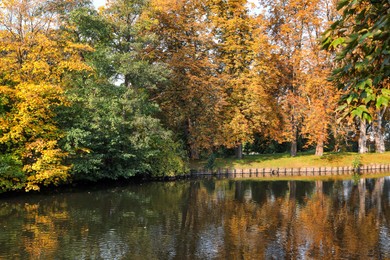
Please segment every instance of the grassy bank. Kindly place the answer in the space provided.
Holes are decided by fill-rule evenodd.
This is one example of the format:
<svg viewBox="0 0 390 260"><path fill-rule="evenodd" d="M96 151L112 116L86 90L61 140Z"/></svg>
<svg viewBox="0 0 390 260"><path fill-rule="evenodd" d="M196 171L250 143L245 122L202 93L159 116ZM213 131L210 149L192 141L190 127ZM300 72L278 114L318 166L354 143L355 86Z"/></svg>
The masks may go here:
<svg viewBox="0 0 390 260"><path fill-rule="evenodd" d="M390 163L390 151L382 154L371 153L360 155L356 153L326 153L321 157L306 153L299 153L296 157L292 157L288 154L273 154L251 155L244 156L244 158L240 160L233 158L216 158L214 168L227 168L248 169L253 168L274 168L278 167L289 168L312 167L327 167L348 166L352 166L353 160L360 160L361 164L365 165L374 164L386 164ZM199 160L195 161L192 161L190 165L192 169L196 169L203 168L206 164L208 160Z"/></svg>

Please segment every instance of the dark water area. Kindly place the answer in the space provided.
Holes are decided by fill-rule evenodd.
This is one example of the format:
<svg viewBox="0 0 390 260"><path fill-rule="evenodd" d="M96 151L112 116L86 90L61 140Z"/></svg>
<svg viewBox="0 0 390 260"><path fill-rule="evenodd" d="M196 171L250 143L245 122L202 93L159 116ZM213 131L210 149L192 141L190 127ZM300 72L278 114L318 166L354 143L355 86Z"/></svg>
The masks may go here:
<svg viewBox="0 0 390 260"><path fill-rule="evenodd" d="M306 181L214 180L197 180L140 184L123 187L67 192L45 195L29 195L0 199L0 259L390 259L390 176L370 179L350 180Z"/></svg>

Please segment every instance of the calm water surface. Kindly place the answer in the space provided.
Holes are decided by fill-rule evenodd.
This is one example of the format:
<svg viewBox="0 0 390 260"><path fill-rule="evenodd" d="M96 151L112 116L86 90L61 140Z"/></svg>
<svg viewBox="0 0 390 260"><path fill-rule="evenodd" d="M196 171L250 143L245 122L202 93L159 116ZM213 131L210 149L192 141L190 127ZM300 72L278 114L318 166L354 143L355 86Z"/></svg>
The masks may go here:
<svg viewBox="0 0 390 260"><path fill-rule="evenodd" d="M390 259L390 177L341 181L275 181L271 182L255 180L202 180L166 183L153 183L116 188L68 192L52 195L32 195L0 200L0 259Z"/></svg>

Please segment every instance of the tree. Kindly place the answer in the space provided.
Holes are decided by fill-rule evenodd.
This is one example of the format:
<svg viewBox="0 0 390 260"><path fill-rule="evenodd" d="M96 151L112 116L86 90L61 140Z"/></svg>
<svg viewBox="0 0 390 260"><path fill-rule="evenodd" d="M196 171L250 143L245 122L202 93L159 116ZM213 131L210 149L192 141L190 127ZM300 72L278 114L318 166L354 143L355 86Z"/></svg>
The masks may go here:
<svg viewBox="0 0 390 260"><path fill-rule="evenodd" d="M342 16L325 32L322 44L325 49L336 52L335 59L337 66L333 73L332 80L337 83L339 88L343 89L344 93L340 110L344 110L344 116L358 117L361 123L360 129L361 133L359 152L363 153L367 151L365 147L365 124L374 120L377 146L377 152L384 152L384 146L382 128L382 119L390 98L390 85L389 81L390 67L390 54L389 50L390 32L390 17L387 11L390 7L390 3L386 0L372 1L362 0L356 1L344 0L340 1L337 8L342 12Z"/></svg>
<svg viewBox="0 0 390 260"><path fill-rule="evenodd" d="M108 83L98 83L91 81L72 91L67 94L73 105L61 112L61 126L66 132L66 136L63 140L62 145L69 154L68 159L73 166L71 172L73 179L95 181L103 179L109 179L116 180L120 178L127 178L137 176L157 177L178 175L186 172L186 166L180 143L173 141L172 133L164 129L159 120L155 118L157 107L148 101L145 90L112 85Z"/></svg>
<svg viewBox="0 0 390 260"><path fill-rule="evenodd" d="M303 102L300 92L300 88L304 73L302 66L304 51L306 42L304 38L307 33L308 23L314 15L313 10L313 1L308 2L296 0L282 0L278 1L264 1L265 5L269 6L269 12L267 12L268 24L268 29L272 40L272 44L276 47L276 51L278 55L278 68L281 72L278 81L279 90L276 98L277 98L280 108L280 113L283 120L283 127L276 130L274 136L281 141L286 141L291 143L291 148L290 152L291 156L296 156L299 131L303 118L302 106Z"/></svg>
<svg viewBox="0 0 390 260"><path fill-rule="evenodd" d="M340 94L335 86L328 80L332 67L331 56L320 48L320 38L322 33L335 18L337 14L334 1L315 1L309 10L310 10L309 18L304 19L307 35L304 40L305 41L302 59L303 59L302 66L303 73L300 88L300 95L302 95L303 109L302 135L306 138L306 147L313 145L317 146L316 147L315 155L322 156L324 151L324 147L328 142L329 136L333 125L337 124L335 117L337 107ZM336 131L332 134L337 135Z"/></svg>
<svg viewBox="0 0 390 260"><path fill-rule="evenodd" d="M157 44L148 49L148 57L153 61L164 62L170 70L168 81L158 85L156 89L151 92L154 99L159 103L162 110L162 117L169 127L181 136L187 147L191 158L198 158L202 149L211 151L222 137L220 130L223 103L225 99L223 92L223 79L218 76L218 68L215 63L215 43L211 30L211 25L209 19L209 2L205 0L184 1L152 1L149 19L153 22L149 32L154 33L158 39Z"/></svg>
<svg viewBox="0 0 390 260"><path fill-rule="evenodd" d="M330 21L336 16L333 5L333 1L321 1L282 0L278 1L263 1L270 7L266 14L268 21L268 28L278 59L277 65L280 72L277 77L279 89L275 97L279 105L279 111L283 124L272 132L275 138L281 142L291 142L290 154L295 157L297 150L298 139L300 135L307 139L306 146L316 145L316 155L323 155L324 145L328 142L330 128L337 99L337 92L333 85L327 82L327 77L331 67L329 56L321 51L318 40Z"/></svg>
<svg viewBox="0 0 390 260"><path fill-rule="evenodd" d="M174 141L172 132L166 130L156 116L159 110L157 105L150 101L147 91L159 82L164 80L165 71L161 64L153 64L142 58L144 48L148 43L138 30L142 21L141 16L145 7L141 1L111 1L106 8L99 13L90 9L80 9L72 13L73 32L82 44L91 44L95 51L85 56L87 61L95 69L95 74L87 79L82 77L72 79L74 88L69 89L66 94L72 106L63 109L60 114L61 128L65 129L66 135L63 139L62 145L69 154L68 159L73 166L71 172L74 179L96 181L102 179L110 179L127 178L135 176L171 176L186 173L186 166L180 143Z"/></svg>
<svg viewBox="0 0 390 260"><path fill-rule="evenodd" d="M112 0L107 2L106 7L102 9L100 14L106 24L106 26L110 32L109 37L109 41L104 50L107 61L113 68L112 80L115 81L123 82L126 87L130 87L134 86L149 89L155 88L157 83L165 80L167 75L167 71L164 64L158 61L152 63L143 55L145 50L154 42L153 35L143 33L144 26L148 26L145 16L148 1L144 0Z"/></svg>
<svg viewBox="0 0 390 260"><path fill-rule="evenodd" d="M217 42L216 51L219 76L224 82L223 93L225 97L225 103L223 107L223 124L220 125L223 139L220 145L237 148L236 157L242 158L242 144L249 142L253 142L255 133L265 132L265 125L269 124L271 120L277 120L273 111L274 103L270 93L274 86L273 76L276 72L272 60L271 49L265 29L264 16L251 14L248 7L249 3L245 0L238 1L210 1L210 18L212 22L214 38Z"/></svg>
<svg viewBox="0 0 390 260"><path fill-rule="evenodd" d="M242 148L242 144L253 140L254 134L263 131L273 114L268 91L272 85L272 78L273 68L270 64L271 56L262 18L250 14L247 1L212 1L208 0L186 1L171 1L162 3L156 0L152 2L153 10L151 18L155 23L151 30L159 36L159 43L149 55L168 64L171 71L170 80L167 84L159 85L153 94L160 104L170 126L178 132L182 132L183 138L187 144L192 158L197 158L201 150L212 150L222 146L230 148ZM238 149L238 155L242 157L242 149Z"/></svg>
<svg viewBox="0 0 390 260"><path fill-rule="evenodd" d="M2 152L9 155L22 162L25 178L18 177L19 181L27 180L24 186L26 190L37 190L43 185L55 184L67 180L69 167L63 162L67 154L59 148L58 143L64 133L59 129L55 118L56 114L55 109L67 103L64 93L63 79L68 74L89 71L90 67L84 63L79 53L89 51L90 47L80 44L76 44L67 32L59 29L63 24L57 11L49 7L55 2L12 0L0 2L0 54L1 58L0 67L0 88L2 113L0 119L0 144Z"/></svg>
<svg viewBox="0 0 390 260"><path fill-rule="evenodd" d="M331 125L336 123L335 117L334 117L340 95L335 88L334 85L327 81L328 76L330 72L330 66L323 66L317 63L317 65L311 68L304 77L304 85L301 94L304 98L301 100L304 106L302 110L304 114L303 117L304 119L302 123L302 134L306 139L306 146L316 145L315 155L322 156L324 152L324 148L328 141L330 132L332 129Z"/></svg>

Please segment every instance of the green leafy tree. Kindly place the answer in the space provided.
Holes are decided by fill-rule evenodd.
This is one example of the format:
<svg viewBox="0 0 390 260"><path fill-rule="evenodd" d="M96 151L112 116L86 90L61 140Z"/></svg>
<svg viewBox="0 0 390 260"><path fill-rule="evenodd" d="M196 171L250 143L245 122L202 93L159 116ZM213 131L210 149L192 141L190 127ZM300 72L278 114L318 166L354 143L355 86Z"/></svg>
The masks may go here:
<svg viewBox="0 0 390 260"><path fill-rule="evenodd" d="M322 42L323 48L336 52L335 60L337 65L332 78L344 92L341 105L339 109L344 111L344 116L350 116L359 118L360 122L360 129L359 152L363 153L367 151L365 142L366 130L366 123L374 120L374 126L376 130L377 151L384 152L384 146L382 130L382 117L388 105L390 97L390 85L389 81L390 69L390 49L389 45L390 37L390 15L388 11L390 8L390 3L386 0L371 1L365 0L351 1L353 0L343 0L339 2L337 9L342 12L342 16L324 33L324 37Z"/></svg>
<svg viewBox="0 0 390 260"><path fill-rule="evenodd" d="M174 141L172 132L166 130L156 115L159 111L158 106L149 100L147 91L159 82L164 81L167 72L162 64L152 64L142 58L142 51L150 38L141 36L139 30L144 4L138 1L111 1L107 8L99 13L90 9L80 9L72 14L72 19L75 33L81 42L91 44L96 51L85 56L87 60L95 70L95 74L89 78L81 77L73 79L73 85L78 86L67 91L67 96L73 106L63 108L60 116L62 125L66 132L62 145L69 154L69 160L73 167L71 171L75 179L91 180L127 178L139 175L156 176L171 176L186 173L186 166L180 143Z"/></svg>
<svg viewBox="0 0 390 260"><path fill-rule="evenodd" d="M76 180L80 179L94 181L105 178L111 179L126 178L139 175L160 176L171 176L184 173L186 169L179 143L173 142L172 133L164 129L159 120L154 117L157 107L148 101L144 90L106 84L96 85L92 81L90 86L85 84L82 89L76 89L67 95L73 104L62 113L64 128L67 134L63 145L69 154L69 159L73 166L71 172Z"/></svg>

